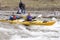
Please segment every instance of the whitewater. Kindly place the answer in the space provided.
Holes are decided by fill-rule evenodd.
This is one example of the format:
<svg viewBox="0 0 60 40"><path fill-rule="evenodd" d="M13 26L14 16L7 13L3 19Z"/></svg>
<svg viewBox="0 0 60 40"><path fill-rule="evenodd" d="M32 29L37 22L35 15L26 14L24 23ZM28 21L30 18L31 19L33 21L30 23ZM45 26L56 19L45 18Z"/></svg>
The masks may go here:
<svg viewBox="0 0 60 40"><path fill-rule="evenodd" d="M50 26L38 26L36 25L26 26L18 24L14 24L4 23L0 22L0 40L60 40L60 21L56 21L56 23L54 25Z"/></svg>
<svg viewBox="0 0 60 40"><path fill-rule="evenodd" d="M56 23L54 25L50 26L41 26L37 25L25 26L20 24L16 24L4 23L0 22L0 40L60 40L60 20L59 22L56 18ZM6 17L4 15L3 18L1 17L0 15L0 19L6 18L4 19L8 19L8 17L4 18ZM41 16L41 15L40 14L40 16Z"/></svg>

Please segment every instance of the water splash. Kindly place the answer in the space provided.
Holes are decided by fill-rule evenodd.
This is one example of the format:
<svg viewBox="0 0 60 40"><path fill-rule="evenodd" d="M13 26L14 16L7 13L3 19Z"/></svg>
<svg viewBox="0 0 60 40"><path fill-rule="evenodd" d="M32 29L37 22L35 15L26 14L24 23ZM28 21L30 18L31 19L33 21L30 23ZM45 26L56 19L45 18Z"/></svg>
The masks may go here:
<svg viewBox="0 0 60 40"><path fill-rule="evenodd" d="M56 21L56 23L54 25L50 26L38 26L34 25L30 26L18 25L16 25L16 30L15 27L13 30L11 26L10 30L9 28L0 27L0 32L2 32L6 34L7 33L9 35L11 35L9 40L45 40L43 39L47 40L51 40L49 39L53 40L50 38L55 38L59 39L60 35L60 25L58 21ZM22 39L22 36L25 36L26 38L23 37ZM6 25L9 27L10 27L10 25ZM14 25L12 26L14 27ZM27 28L28 26L28 30ZM34 30L35 28L35 32ZM0 22L0 24L1 24L1 23ZM29 31L29 29L30 29L30 30ZM31 31L32 30L34 31ZM38 31L39 30L41 31ZM50 31L49 32L49 30L50 30ZM3 38L3 37L2 36L2 38Z"/></svg>
<svg viewBox="0 0 60 40"><path fill-rule="evenodd" d="M57 21L57 20L54 16L52 19L53 21Z"/></svg>

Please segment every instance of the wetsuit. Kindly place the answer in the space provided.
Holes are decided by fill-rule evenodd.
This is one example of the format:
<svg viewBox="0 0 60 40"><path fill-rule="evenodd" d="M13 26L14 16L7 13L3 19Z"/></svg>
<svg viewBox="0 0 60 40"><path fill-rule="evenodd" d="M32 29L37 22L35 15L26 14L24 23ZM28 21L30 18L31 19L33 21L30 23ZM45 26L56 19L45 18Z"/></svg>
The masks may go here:
<svg viewBox="0 0 60 40"><path fill-rule="evenodd" d="M31 16L27 16L27 21L32 21L32 17Z"/></svg>

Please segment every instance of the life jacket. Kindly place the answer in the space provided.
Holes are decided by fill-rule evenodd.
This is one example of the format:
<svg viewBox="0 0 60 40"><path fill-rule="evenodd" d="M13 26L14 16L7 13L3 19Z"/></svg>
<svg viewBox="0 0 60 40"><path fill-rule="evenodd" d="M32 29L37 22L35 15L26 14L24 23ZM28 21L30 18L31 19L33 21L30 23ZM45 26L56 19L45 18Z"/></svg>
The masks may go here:
<svg viewBox="0 0 60 40"><path fill-rule="evenodd" d="M32 21L32 17L31 16L27 16L27 20L30 21Z"/></svg>
<svg viewBox="0 0 60 40"><path fill-rule="evenodd" d="M9 20L13 20L13 16L10 16Z"/></svg>
<svg viewBox="0 0 60 40"><path fill-rule="evenodd" d="M14 20L16 20L16 16L14 14L13 19Z"/></svg>

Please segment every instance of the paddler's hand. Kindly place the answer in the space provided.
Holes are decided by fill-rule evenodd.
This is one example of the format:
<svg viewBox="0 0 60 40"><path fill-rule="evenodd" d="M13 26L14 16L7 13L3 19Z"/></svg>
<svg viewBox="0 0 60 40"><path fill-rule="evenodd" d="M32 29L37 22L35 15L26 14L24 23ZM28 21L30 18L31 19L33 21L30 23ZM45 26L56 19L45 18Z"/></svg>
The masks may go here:
<svg viewBox="0 0 60 40"><path fill-rule="evenodd" d="M36 16L32 18L33 19L37 18L36 17Z"/></svg>

